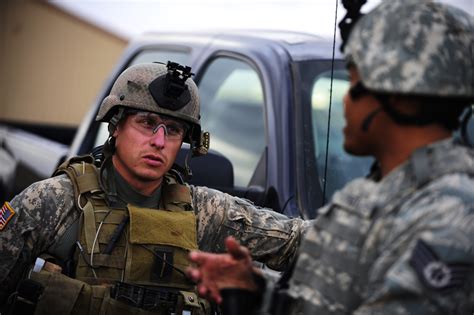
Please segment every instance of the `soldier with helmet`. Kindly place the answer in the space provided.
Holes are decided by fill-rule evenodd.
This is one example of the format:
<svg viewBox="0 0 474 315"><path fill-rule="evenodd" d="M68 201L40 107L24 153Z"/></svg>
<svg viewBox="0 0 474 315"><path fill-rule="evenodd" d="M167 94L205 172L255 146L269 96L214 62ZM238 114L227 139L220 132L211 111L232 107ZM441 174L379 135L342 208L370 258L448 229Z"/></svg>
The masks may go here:
<svg viewBox="0 0 474 315"><path fill-rule="evenodd" d="M344 98L345 126L344 131L344 149L352 154L375 157L378 166L370 177L355 179L334 195L330 203L319 210L318 216L302 242L294 268L281 279L273 296L271 314L473 314L474 308L474 149L452 134L459 126L463 110L471 109L474 98L474 17L456 8L428 0L386 0L355 23L344 49L349 73L350 87ZM191 253L190 257L198 266L188 272L199 284L199 292L227 305L240 305L239 297L255 301L254 313L263 297L257 293L262 281L255 281L257 273L252 267L247 250L230 237L227 241L228 254ZM252 314L248 302L245 314Z"/></svg>
<svg viewBox="0 0 474 315"><path fill-rule="evenodd" d="M185 275L189 251L198 249L216 252L224 251L224 239L231 234L251 248L252 255L272 268L281 270L292 261L299 241L308 224L300 219L290 219L278 213L255 206L248 201L205 187L192 186L183 183L180 174L172 167L183 142L189 143L193 155L205 154L209 145L209 135L201 130L197 87L191 78L191 68L169 62L168 65L155 63L135 65L125 70L116 80L109 95L103 100L96 120L109 122L109 137L105 144L100 158L90 155L71 158L60 166L53 177L33 184L2 207L0 226L0 305L10 304L10 312L17 314L207 314L211 312L210 304L197 296L194 284Z"/></svg>

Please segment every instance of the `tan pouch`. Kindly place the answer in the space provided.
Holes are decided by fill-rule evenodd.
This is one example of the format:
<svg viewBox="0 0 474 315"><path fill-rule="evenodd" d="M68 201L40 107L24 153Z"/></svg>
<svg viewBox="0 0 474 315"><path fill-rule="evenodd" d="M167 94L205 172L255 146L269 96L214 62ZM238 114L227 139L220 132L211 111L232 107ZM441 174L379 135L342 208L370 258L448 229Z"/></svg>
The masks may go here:
<svg viewBox="0 0 474 315"><path fill-rule="evenodd" d="M184 275L174 270L160 274L162 268L169 268L169 266L156 267L156 263L160 261L155 257L157 249L163 255L171 256L173 266L183 272L189 264L187 256L190 250L197 249L196 230L196 219L193 211L171 211L141 208L129 206L130 220L130 234L129 241L131 245L127 254L126 281L132 282L143 285L156 285L169 286L186 290L193 285L185 279Z"/></svg>

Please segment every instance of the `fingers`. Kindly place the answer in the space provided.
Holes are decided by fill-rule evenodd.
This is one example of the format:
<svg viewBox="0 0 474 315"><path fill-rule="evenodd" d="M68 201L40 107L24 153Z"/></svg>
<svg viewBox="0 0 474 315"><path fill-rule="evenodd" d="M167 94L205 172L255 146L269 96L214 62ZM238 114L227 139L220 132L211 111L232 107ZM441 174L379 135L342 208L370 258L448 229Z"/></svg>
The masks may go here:
<svg viewBox="0 0 474 315"><path fill-rule="evenodd" d="M239 244L239 242L232 237L228 237L225 242L228 253L224 254L207 253L198 251L190 251L189 258L196 266L187 269L187 273L190 279L197 283L198 293L202 296L220 303L222 300L220 293L221 288L241 288L255 290L256 286L253 279L253 267L251 263L251 256L247 248Z"/></svg>
<svg viewBox="0 0 474 315"><path fill-rule="evenodd" d="M198 293L202 296L209 300L212 300L219 304L222 302L222 298L219 289L207 287L203 285L198 285Z"/></svg>
<svg viewBox="0 0 474 315"><path fill-rule="evenodd" d="M198 265L202 265L204 263L210 258L215 255L213 254L197 251L191 251L189 255L188 256L190 260Z"/></svg>
<svg viewBox="0 0 474 315"><path fill-rule="evenodd" d="M197 284L197 290L200 296L204 297L217 303L221 303L222 299L214 274L214 268L212 263L220 256L212 254L196 251L192 251L189 255L189 260L193 262L199 267L187 267L186 272L187 276Z"/></svg>
<svg viewBox="0 0 474 315"><path fill-rule="evenodd" d="M201 281L202 277L201 272L196 268L192 268L190 267L186 269L186 273L189 278L193 281L197 283L197 282Z"/></svg>
<svg viewBox="0 0 474 315"><path fill-rule="evenodd" d="M218 289L214 288L207 287L201 284L199 284L198 287L198 293L202 296L210 300L212 300L219 304L222 302L222 298Z"/></svg>
<svg viewBox="0 0 474 315"><path fill-rule="evenodd" d="M198 284L197 287L199 295L203 296L204 297L209 297L209 291L207 287L201 284Z"/></svg>
<svg viewBox="0 0 474 315"><path fill-rule="evenodd" d="M226 238L225 243L227 251L236 259L239 260L251 260L251 257L249 251L246 247L240 245L240 244L236 239L231 236L230 236Z"/></svg>
<svg viewBox="0 0 474 315"><path fill-rule="evenodd" d="M191 251L188 256L189 260L195 263L198 263L199 257L199 252L197 251Z"/></svg>

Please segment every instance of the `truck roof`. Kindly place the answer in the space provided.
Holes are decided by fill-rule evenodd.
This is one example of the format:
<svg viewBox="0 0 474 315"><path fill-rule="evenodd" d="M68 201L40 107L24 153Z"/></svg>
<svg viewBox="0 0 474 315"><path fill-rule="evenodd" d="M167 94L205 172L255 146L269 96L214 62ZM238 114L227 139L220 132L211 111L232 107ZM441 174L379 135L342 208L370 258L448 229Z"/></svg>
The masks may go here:
<svg viewBox="0 0 474 315"><path fill-rule="evenodd" d="M254 49L263 45L269 46L275 49L283 49L290 55L293 60L298 61L317 58L320 59L332 59L334 49L334 58L338 59L342 58L338 45L334 47L332 38L323 37L307 33L287 31L269 30L223 30L225 31L205 32L149 32L135 39L129 47L133 50L133 47L142 47L145 45L153 45L159 42L163 45L173 46L174 45L181 45L187 41L192 47L207 46L211 44L215 47L224 49L229 46L236 47L243 49Z"/></svg>

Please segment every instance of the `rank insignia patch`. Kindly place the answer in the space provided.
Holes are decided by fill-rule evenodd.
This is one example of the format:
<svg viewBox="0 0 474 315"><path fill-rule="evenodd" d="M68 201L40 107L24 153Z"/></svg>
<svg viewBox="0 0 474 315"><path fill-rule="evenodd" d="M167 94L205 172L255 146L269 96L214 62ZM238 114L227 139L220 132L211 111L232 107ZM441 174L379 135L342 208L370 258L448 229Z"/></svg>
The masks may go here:
<svg viewBox="0 0 474 315"><path fill-rule="evenodd" d="M469 265L460 263L446 263L440 260L434 251L423 241L419 240L416 245L409 263L414 268L420 279L430 290L439 290L443 291L461 287L467 277L471 267Z"/></svg>
<svg viewBox="0 0 474 315"><path fill-rule="evenodd" d="M8 202L5 202L3 206L0 211L0 231L4 229L9 221L15 214L15 212L11 207Z"/></svg>

